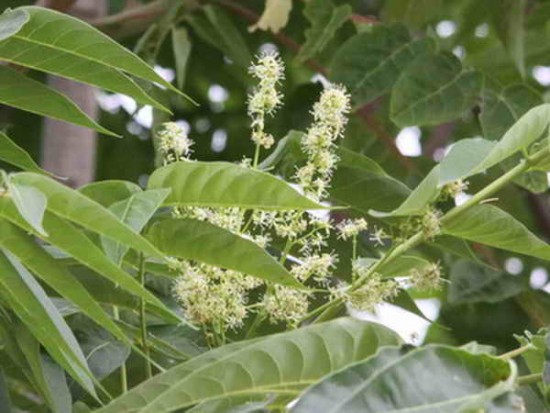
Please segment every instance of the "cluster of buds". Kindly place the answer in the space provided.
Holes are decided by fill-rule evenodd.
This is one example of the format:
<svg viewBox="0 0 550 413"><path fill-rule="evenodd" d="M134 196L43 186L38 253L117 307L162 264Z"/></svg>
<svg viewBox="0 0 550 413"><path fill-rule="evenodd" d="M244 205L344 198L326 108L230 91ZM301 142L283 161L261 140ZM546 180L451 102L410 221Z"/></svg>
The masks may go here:
<svg viewBox="0 0 550 413"><path fill-rule="evenodd" d="M439 263L430 263L430 264L420 269L416 268L412 270L410 275L410 279L413 285L418 289L427 291L436 289L440 288L441 284L441 267Z"/></svg>
<svg viewBox="0 0 550 413"><path fill-rule="evenodd" d="M339 223L336 228L337 228L339 234L339 238L346 240L355 238L361 231L365 231L368 227L367 222L362 218L360 219L354 219L356 220L346 219Z"/></svg>
<svg viewBox="0 0 550 413"><path fill-rule="evenodd" d="M423 215L421 221L421 225L422 231L426 239L432 239L441 233L441 224L440 220L442 215L441 211L433 208L429 208Z"/></svg>
<svg viewBox="0 0 550 413"><path fill-rule="evenodd" d="M273 115L282 102L282 95L277 89L278 84L284 79L284 67L280 58L276 52L262 54L258 59L256 63L250 66L249 71L259 82L252 92L249 96L248 105L248 114L252 120L252 141L258 146L265 148L270 148L274 142L273 136L265 132L265 121L266 115Z"/></svg>
<svg viewBox="0 0 550 413"><path fill-rule="evenodd" d="M311 278L318 282L325 282L332 274L332 272L336 265L338 259L334 254L324 253L319 255L313 255L304 257L302 262L293 266L291 270L292 273L299 281L304 282Z"/></svg>
<svg viewBox="0 0 550 413"><path fill-rule="evenodd" d="M266 293L263 301L264 309L268 316L271 322L275 323L280 322L284 322L291 326L296 326L303 317L307 314L308 308L309 292L298 290L280 285L274 285L270 292Z"/></svg>
<svg viewBox="0 0 550 413"><path fill-rule="evenodd" d="M469 185L467 181L460 180L456 180L445 185L442 190L442 198L444 199L449 198L453 199L460 194L467 190Z"/></svg>
<svg viewBox="0 0 550 413"><path fill-rule="evenodd" d="M342 136L347 120L347 116L350 110L350 97L343 86L331 85L322 92L319 102L314 104L312 113L314 121L301 141L302 147L308 158L307 163L297 170L295 177L307 195L316 200L320 200L326 197L331 178L339 158L335 153L335 141Z"/></svg>
<svg viewBox="0 0 550 413"><path fill-rule="evenodd" d="M191 146L193 145L193 141L189 139L185 131L176 122L167 122L162 125L160 130L156 134L158 149L159 153L162 158L164 165L175 162L188 159L191 153Z"/></svg>

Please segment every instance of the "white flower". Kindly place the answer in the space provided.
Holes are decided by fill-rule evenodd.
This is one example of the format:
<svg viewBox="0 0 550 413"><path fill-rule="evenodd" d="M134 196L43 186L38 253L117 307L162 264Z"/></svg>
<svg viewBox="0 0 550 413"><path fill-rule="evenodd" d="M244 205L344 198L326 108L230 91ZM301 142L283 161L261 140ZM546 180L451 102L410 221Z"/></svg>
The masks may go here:
<svg viewBox="0 0 550 413"><path fill-rule="evenodd" d="M362 231L366 230L368 226L366 221L362 218L353 220L349 219L344 220L337 225L336 227L339 233L339 238L345 240L350 239L355 237Z"/></svg>
<svg viewBox="0 0 550 413"><path fill-rule="evenodd" d="M193 145L193 141L189 139L184 130L176 123L172 122L162 123L161 129L157 132L158 146L159 151L163 158L165 164L187 159L191 153L191 146Z"/></svg>

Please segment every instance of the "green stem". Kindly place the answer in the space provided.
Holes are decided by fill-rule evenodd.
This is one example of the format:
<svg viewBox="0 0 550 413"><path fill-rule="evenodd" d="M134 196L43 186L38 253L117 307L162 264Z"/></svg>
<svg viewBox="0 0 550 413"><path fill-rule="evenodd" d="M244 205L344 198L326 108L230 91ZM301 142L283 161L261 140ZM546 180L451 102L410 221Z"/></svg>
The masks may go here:
<svg viewBox="0 0 550 413"><path fill-rule="evenodd" d="M146 319L146 303L143 297L140 301L140 319L141 339L144 352L147 357L145 361L146 365L146 377L151 379L152 375L152 367L150 361L150 351L148 341L148 337ZM138 275L139 281L145 289L145 260L143 254L139 255Z"/></svg>
<svg viewBox="0 0 550 413"><path fill-rule="evenodd" d="M506 353L503 354L499 356L498 357L502 359L507 360L514 358L533 348L532 343L531 345L530 343L523 346Z"/></svg>
<svg viewBox="0 0 550 413"><path fill-rule="evenodd" d="M128 390L127 371L125 362L121 365L120 370L120 375L121 373L120 379L122 394L126 393ZM120 318L119 309L117 306L113 306L113 314L114 318L116 321L120 321Z"/></svg>
<svg viewBox="0 0 550 413"><path fill-rule="evenodd" d="M545 147L528 158L522 160L519 164L478 192L466 202L453 208L444 215L442 217L440 221L442 225L454 219L462 213L473 207L497 192L515 178L530 168L534 164L538 162L548 155L549 148ZM406 252L422 243L425 239L423 232L418 232L401 244L387 252L383 257L370 267L367 272L353 283L350 290L353 291L359 288L382 266L396 259ZM314 322L323 321L329 319L334 313L333 306L340 304L343 300L339 299L327 303L315 310L311 313L317 314L321 308L323 312Z"/></svg>
<svg viewBox="0 0 550 413"><path fill-rule="evenodd" d="M518 385L522 386L523 385L528 385L538 383L542 381L542 374L540 373L535 373L537 374L532 374L518 377L516 381Z"/></svg>
<svg viewBox="0 0 550 413"><path fill-rule="evenodd" d="M256 143L255 150L253 164L253 168L256 169L259 163L260 151L260 145Z"/></svg>

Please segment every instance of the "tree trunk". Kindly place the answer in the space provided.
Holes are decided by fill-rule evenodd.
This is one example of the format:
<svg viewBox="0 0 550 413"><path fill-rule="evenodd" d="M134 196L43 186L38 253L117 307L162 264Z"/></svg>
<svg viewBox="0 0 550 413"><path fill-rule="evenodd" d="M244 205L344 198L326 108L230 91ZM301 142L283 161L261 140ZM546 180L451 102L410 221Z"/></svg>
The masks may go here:
<svg viewBox="0 0 550 413"><path fill-rule="evenodd" d="M47 170L59 176L68 178L67 185L74 187L78 187L94 180L96 155L96 133L92 130L63 122L45 118L44 123L42 145L42 166ZM90 86L74 82L66 79L50 76L49 85L70 98L86 113L93 119L97 119L98 109L95 97L95 89ZM52 8L60 9L80 18L88 20L102 16L106 13L107 3L103 0L79 0L70 8L71 1L65 0L44 0L43 4Z"/></svg>

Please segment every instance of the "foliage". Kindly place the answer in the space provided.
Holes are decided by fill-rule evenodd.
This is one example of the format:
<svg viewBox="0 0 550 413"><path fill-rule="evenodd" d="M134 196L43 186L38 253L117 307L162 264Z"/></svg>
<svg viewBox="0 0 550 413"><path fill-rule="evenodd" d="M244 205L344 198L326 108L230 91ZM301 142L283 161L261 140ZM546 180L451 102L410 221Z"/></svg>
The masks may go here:
<svg viewBox="0 0 550 413"><path fill-rule="evenodd" d="M0 412L296 412L517 412L550 410L550 305L547 263L550 259L548 197L550 104L542 86L531 75L548 71L548 5L547 1L389 0L384 2L329 0L289 1L161 0L146 2L109 1L110 16L87 22L71 16L60 1L56 10L12 1L0 16L0 159L2 163L0 197ZM42 116L95 130L99 135L97 181L76 189L37 164ZM391 305L428 321L426 337L411 340L371 320ZM101 117L88 116L72 99L48 85L47 76L57 76L98 88ZM412 159L400 144L410 135L421 135L422 156ZM418 307L426 298L442 306L435 320L429 320Z"/></svg>

